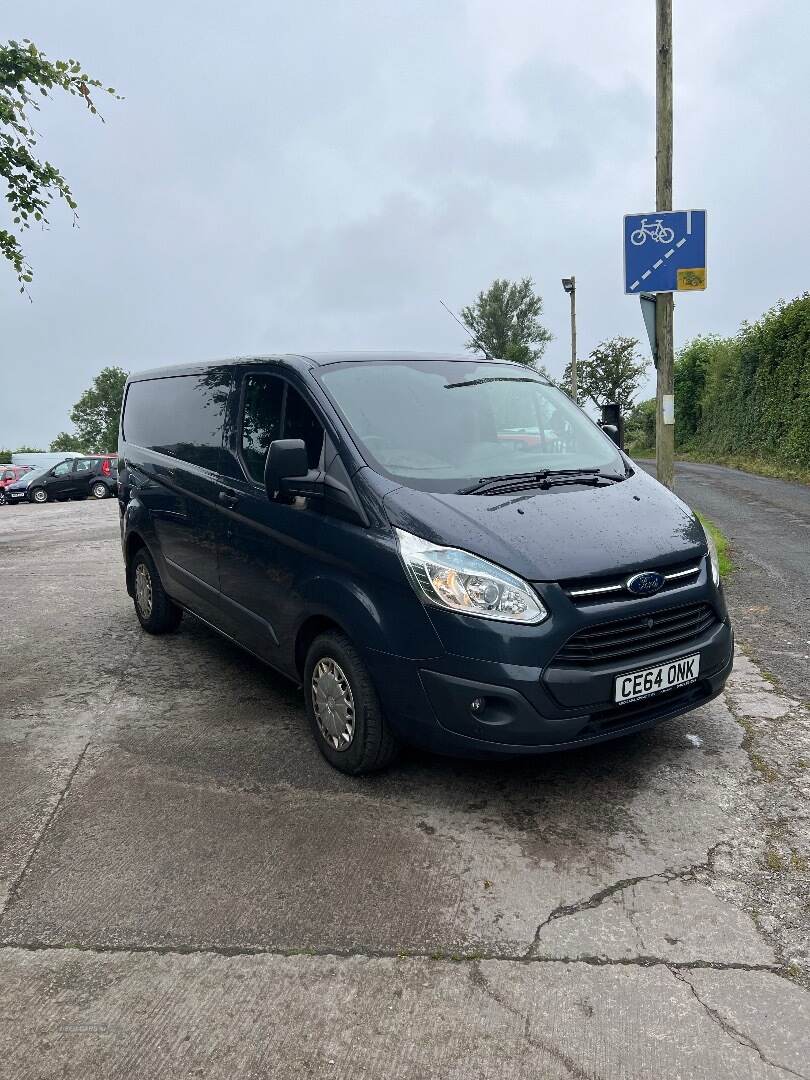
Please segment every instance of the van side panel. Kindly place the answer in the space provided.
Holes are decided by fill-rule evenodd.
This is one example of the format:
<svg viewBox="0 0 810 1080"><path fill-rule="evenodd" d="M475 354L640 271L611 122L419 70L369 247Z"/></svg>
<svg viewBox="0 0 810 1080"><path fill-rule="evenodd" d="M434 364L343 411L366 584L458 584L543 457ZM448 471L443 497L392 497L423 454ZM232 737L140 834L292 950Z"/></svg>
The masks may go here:
<svg viewBox="0 0 810 1080"><path fill-rule="evenodd" d="M217 617L219 590L218 544L219 520L219 492L230 480L221 472L228 467L223 448L223 432L232 379L231 368L212 368L203 374L131 382L127 389L122 418L122 500L126 508L126 528L139 527L158 564L164 586L173 598L210 621Z"/></svg>

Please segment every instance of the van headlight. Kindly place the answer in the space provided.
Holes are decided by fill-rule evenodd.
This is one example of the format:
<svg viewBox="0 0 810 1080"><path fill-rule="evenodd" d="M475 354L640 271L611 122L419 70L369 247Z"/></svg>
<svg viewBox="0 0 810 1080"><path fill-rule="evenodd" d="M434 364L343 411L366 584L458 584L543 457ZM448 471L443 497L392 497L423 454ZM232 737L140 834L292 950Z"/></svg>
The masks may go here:
<svg viewBox="0 0 810 1080"><path fill-rule="evenodd" d="M706 540L711 569L712 580L715 586L719 586L720 582L719 560L716 545L709 531L704 526L704 535Z"/></svg>
<svg viewBox="0 0 810 1080"><path fill-rule="evenodd" d="M483 559L462 550L433 544L403 530L395 528L400 554L410 580L421 599L456 612L511 623L537 624L548 618L548 611L529 585L517 576Z"/></svg>

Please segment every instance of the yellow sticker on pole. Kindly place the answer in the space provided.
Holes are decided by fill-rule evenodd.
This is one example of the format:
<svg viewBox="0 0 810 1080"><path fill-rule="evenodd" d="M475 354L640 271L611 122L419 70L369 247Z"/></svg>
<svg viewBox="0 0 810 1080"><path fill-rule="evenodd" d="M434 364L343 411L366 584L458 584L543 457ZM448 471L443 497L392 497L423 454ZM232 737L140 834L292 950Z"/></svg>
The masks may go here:
<svg viewBox="0 0 810 1080"><path fill-rule="evenodd" d="M697 268L683 268L677 270L677 291L705 290L706 286L706 270L704 266Z"/></svg>

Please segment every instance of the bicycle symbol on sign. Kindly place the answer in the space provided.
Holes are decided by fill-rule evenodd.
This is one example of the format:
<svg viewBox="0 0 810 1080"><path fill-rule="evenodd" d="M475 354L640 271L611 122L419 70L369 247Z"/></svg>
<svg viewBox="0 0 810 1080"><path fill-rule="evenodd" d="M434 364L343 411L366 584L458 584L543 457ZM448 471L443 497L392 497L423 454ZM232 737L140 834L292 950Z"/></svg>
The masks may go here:
<svg viewBox="0 0 810 1080"><path fill-rule="evenodd" d="M662 244L670 244L674 239L674 230L664 225L661 217L649 223L647 218L642 218L639 228L633 231L630 236L630 240L633 245L639 246L645 243L648 236L653 241Z"/></svg>

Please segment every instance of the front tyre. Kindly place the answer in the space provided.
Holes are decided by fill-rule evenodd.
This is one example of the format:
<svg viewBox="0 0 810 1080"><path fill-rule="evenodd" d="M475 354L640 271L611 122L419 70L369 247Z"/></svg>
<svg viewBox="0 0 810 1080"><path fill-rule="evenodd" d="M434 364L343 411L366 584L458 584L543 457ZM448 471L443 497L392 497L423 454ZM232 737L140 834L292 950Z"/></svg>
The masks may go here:
<svg viewBox="0 0 810 1080"><path fill-rule="evenodd" d="M106 499L109 493L106 485L102 482L98 481L91 485L90 492L93 497L97 499Z"/></svg>
<svg viewBox="0 0 810 1080"><path fill-rule="evenodd" d="M384 716L378 696L359 653L345 635L336 631L323 634L314 641L307 655L304 670L304 689L307 712L316 742L325 759L337 769L350 775L359 775L381 770L388 766L397 754L398 745Z"/></svg>
<svg viewBox="0 0 810 1080"><path fill-rule="evenodd" d="M134 605L136 614L143 629L151 634L158 635L173 632L179 626L183 613L181 608L173 602L163 588L153 559L145 548L140 548L133 559L131 571L134 588Z"/></svg>
<svg viewBox="0 0 810 1080"><path fill-rule="evenodd" d="M48 492L43 488L39 487L29 494L29 500L40 505L48 502Z"/></svg>

